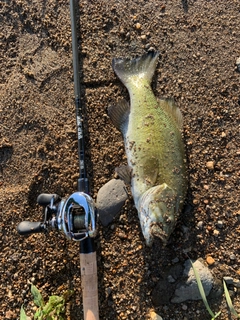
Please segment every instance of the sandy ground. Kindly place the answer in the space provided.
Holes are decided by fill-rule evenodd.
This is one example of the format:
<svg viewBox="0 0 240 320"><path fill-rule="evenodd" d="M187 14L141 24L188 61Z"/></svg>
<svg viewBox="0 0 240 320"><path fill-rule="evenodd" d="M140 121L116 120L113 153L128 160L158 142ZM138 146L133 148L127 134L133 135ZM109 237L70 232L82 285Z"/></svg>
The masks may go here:
<svg viewBox="0 0 240 320"><path fill-rule="evenodd" d="M163 249L157 241L151 249L145 246L132 198L128 200L116 221L106 229L100 226L97 239L100 315L100 319L146 319L152 304L151 292L161 278L163 271L171 265L176 257L182 265L188 257L206 259L209 254L215 262L211 267L213 274L221 280L223 276L240 277L239 205L240 197L239 177L240 137L239 133L240 75L236 70L235 61L240 55L240 2L235 0L224 1L182 0L142 1L82 0L78 14L79 45L81 74L82 105L86 108L85 120L87 169L94 200L101 186L113 177L115 167L126 162L121 135L113 126L107 115L107 107L122 97L128 98L126 90L114 74L111 67L111 58L140 55L152 48L160 51L160 58L153 84L155 94L159 97L173 97L184 115L184 131L189 167L189 192L185 207L167 247ZM35 202L40 192L53 192L65 197L77 190L78 164L72 65L69 1L36 1L6 0L1 3L1 35L0 58L1 65L0 108L0 275L0 319L17 319L22 303L30 316L32 311L32 301L28 283L33 282L45 295L62 293L65 289L74 288L75 294L68 306L68 318L73 320L82 319L81 290L78 244L67 241L62 233L38 234L23 238L16 233L16 225L24 219L42 221L42 212ZM166 320L209 319L202 302L188 302L181 304L167 304L154 309ZM210 301L214 311L223 310L219 319L231 319L227 311L225 299L221 297L216 301ZM240 302L238 293L232 289L233 304L240 313ZM215 165L209 169L206 164L211 160Z"/></svg>

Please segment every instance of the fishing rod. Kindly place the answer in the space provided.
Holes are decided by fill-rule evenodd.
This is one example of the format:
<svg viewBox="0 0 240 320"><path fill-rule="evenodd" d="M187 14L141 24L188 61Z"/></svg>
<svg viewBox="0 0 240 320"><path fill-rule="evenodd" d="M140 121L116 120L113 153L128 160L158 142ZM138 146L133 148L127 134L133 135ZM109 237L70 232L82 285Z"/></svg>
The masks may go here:
<svg viewBox="0 0 240 320"><path fill-rule="evenodd" d="M84 320L99 320L98 293L97 265L96 252L94 243L94 239L97 235L96 220L97 215L93 200L89 194L89 184L86 171L84 144L83 113L81 102L78 48L76 26L76 10L74 0L70 0L70 12L71 20L72 42L73 67L74 79L74 89L76 112L76 119L78 143L79 165L78 191L70 195L67 199L62 199L58 194L40 194L37 199L37 203L41 206L45 208L44 213L44 222L39 222L23 221L18 225L17 230L20 235L29 235L35 233L47 233L50 229L61 230L69 240L80 241L80 256L81 278L83 304Z"/></svg>

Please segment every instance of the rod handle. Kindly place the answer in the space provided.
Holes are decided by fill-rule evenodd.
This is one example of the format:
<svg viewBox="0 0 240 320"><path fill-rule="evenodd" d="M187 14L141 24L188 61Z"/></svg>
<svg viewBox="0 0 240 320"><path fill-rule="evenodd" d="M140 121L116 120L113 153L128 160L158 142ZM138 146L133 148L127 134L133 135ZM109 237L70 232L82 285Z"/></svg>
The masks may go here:
<svg viewBox="0 0 240 320"><path fill-rule="evenodd" d="M84 320L99 320L98 294L98 287L97 268L96 251L89 253L80 253L81 278L82 289L83 303L84 316Z"/></svg>

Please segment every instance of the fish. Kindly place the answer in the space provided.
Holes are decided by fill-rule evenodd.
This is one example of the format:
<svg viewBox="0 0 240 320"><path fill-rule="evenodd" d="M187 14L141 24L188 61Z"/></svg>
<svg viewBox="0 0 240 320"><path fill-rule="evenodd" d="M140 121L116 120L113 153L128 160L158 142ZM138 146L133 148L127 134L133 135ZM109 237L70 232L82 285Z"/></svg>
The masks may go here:
<svg viewBox="0 0 240 320"><path fill-rule="evenodd" d="M114 58L111 63L115 73L127 89L130 97L130 105L125 99L121 100L115 105L111 105L108 109L109 116L114 125L120 130L123 136L128 165L119 167L116 171L125 182L130 182L132 195L139 219L143 235L147 246L151 246L156 237L161 239L163 246L167 244L168 240L174 229L185 200L187 189L187 170L185 148L182 135L183 119L181 112L172 99L156 99L151 86L152 79L156 69L159 55L159 51L151 51L135 58Z"/></svg>

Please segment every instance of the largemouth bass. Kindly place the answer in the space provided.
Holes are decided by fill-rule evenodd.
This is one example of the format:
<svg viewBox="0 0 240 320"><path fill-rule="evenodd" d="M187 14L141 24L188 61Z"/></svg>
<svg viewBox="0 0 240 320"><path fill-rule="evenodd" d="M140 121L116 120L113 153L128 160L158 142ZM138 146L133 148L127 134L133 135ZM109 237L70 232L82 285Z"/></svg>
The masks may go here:
<svg viewBox="0 0 240 320"><path fill-rule="evenodd" d="M124 141L128 164L127 168L121 167L117 172L126 180L130 176L131 190L140 221L142 232L148 246L152 244L154 237L159 237L165 245L169 237L175 227L178 215L182 208L186 194L187 187L187 183L185 150L182 138L181 130L183 121L181 113L172 100L168 99L162 100L157 100L151 88L151 81L156 68L159 52L150 52L134 59L113 59L113 69L119 78L128 90L130 98L130 106L126 101L122 101L116 105L109 108L109 115L113 123L122 133Z"/></svg>

